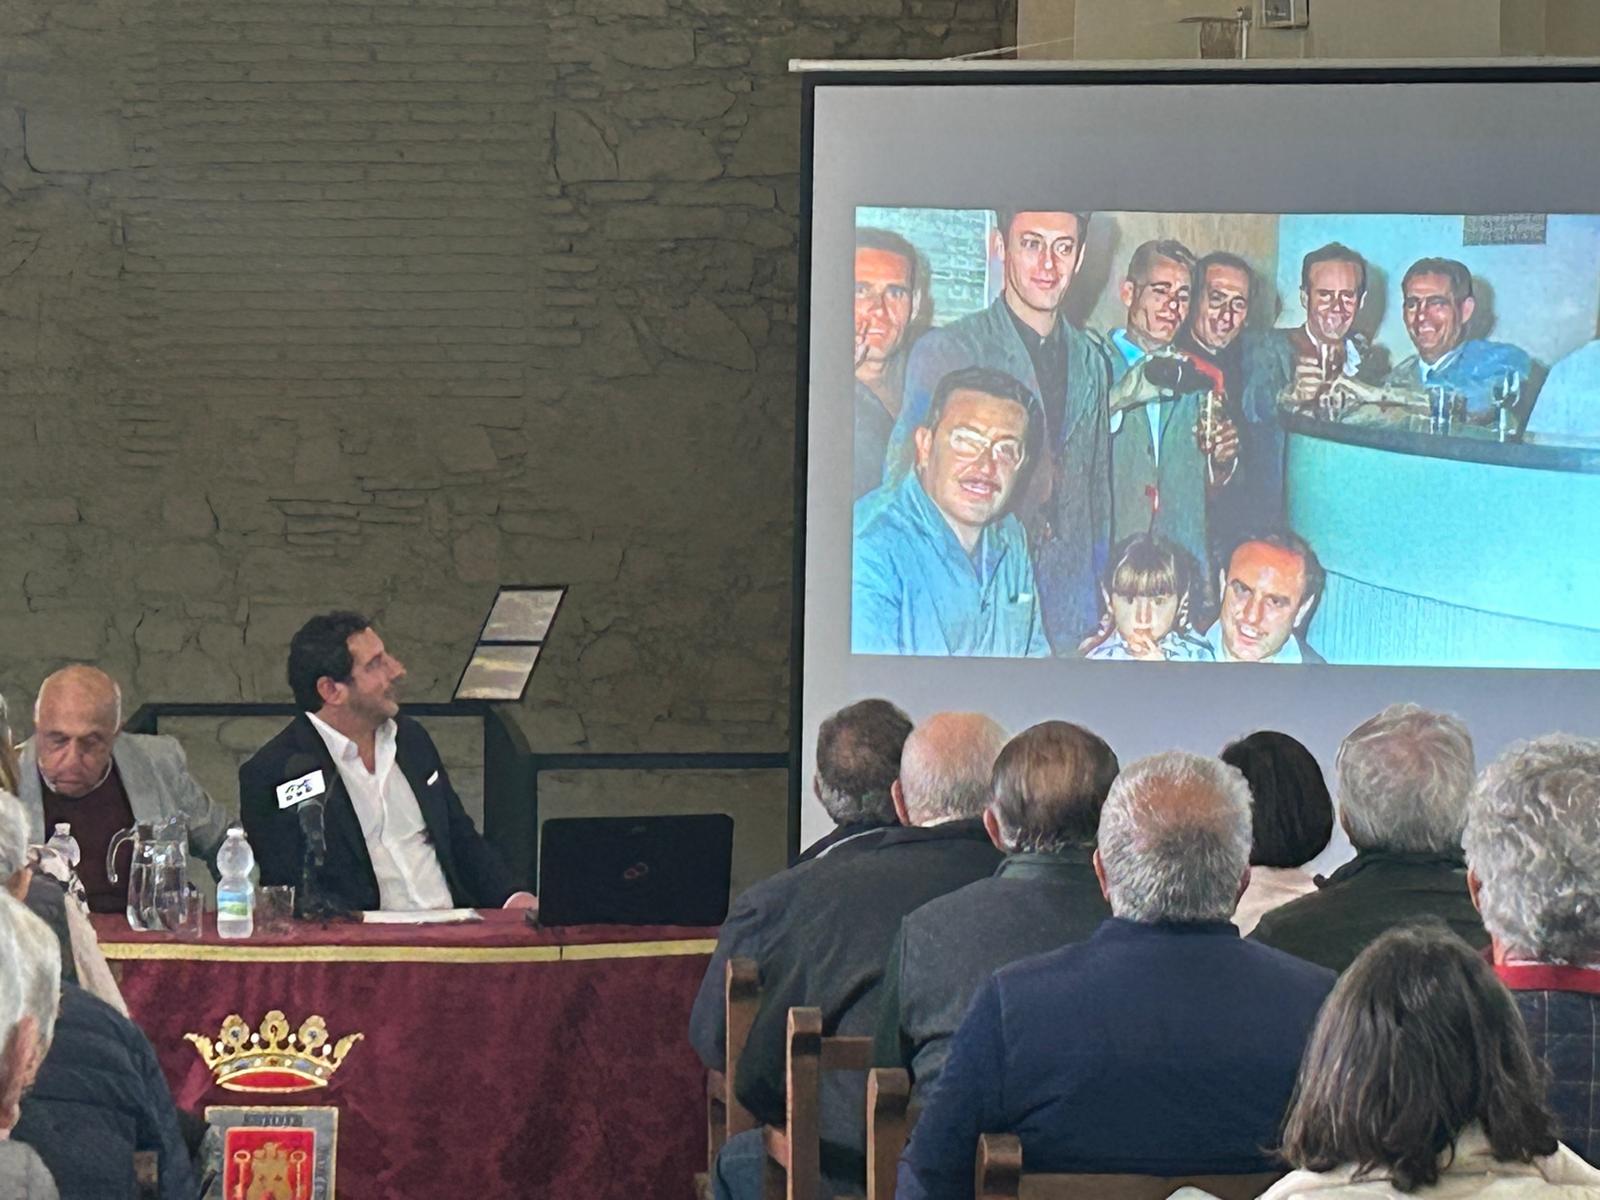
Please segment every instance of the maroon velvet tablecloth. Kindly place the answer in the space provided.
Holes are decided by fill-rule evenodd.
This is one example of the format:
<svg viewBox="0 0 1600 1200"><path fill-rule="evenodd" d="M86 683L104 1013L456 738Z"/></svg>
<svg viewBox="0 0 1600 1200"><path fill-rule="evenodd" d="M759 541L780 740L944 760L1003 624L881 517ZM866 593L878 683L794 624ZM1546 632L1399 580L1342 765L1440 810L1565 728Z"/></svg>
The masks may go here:
<svg viewBox="0 0 1600 1200"><path fill-rule="evenodd" d="M656 927L529 928L516 913L489 912L482 922L448 926L299 925L291 933L224 942L210 934L192 943L129 931L120 916L94 918L134 1019L150 1037L180 1107L259 1104L334 1105L339 1109L336 1195L351 1199L423 1196L563 1200L690 1200L693 1173L704 1165L703 1072L686 1039L689 1010L712 947L715 930ZM236 1012L253 1028L269 1010L282 1009L293 1028L313 1013L325 1017L330 1043L351 1032L363 1033L327 1087L283 1096L252 1095L219 1089L185 1033L216 1037L225 1017Z"/></svg>

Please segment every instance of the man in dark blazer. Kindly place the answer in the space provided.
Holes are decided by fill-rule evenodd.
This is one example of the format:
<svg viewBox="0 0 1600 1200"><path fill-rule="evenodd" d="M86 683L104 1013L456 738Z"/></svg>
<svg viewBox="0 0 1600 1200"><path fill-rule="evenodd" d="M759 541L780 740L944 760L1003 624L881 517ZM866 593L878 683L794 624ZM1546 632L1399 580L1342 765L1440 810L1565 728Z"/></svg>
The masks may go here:
<svg viewBox="0 0 1600 1200"><path fill-rule="evenodd" d="M903 826L866 833L817 860L788 870L759 906L737 905L720 937L758 961L762 998L734 1079L736 1097L761 1123L782 1124L785 1114L785 1046L788 1009L798 1005L820 1007L826 1034L870 1035L876 1025L884 962L901 918L929 899L991 874L1000 859L981 823L994 760L1006 739L998 724L976 713L942 713L922 721L906 740L892 794ZM820 1112L823 1174L846 1188L865 1179L865 1076L859 1072L829 1072L824 1076ZM718 1159L712 1185L719 1200L760 1200L763 1150L758 1130L731 1138ZM696 1047L709 1063L706 1045Z"/></svg>
<svg viewBox="0 0 1600 1200"><path fill-rule="evenodd" d="M970 1198L977 1141L984 1132L1017 1134L1031 1171L1097 1174L1251 1174L1274 1170L1272 1151L1317 1012L1335 980L1334 973L1242 939L1229 919L1248 880L1252 832L1249 786L1239 771L1214 759L1173 751L1133 763L1114 782L1101 814L1094 865L1113 913L1086 941L1005 966L981 986L952 1042L949 1058L901 1160L897 1196L904 1200Z"/></svg>
<svg viewBox="0 0 1600 1200"><path fill-rule="evenodd" d="M1410 704L1398 704L1365 721L1343 740L1336 759L1339 819L1357 854L1311 892L1265 914L1252 933L1253 939L1342 973L1371 941L1390 928L1420 918L1437 918L1475 948L1486 948L1490 941L1469 893L1462 836L1476 775L1472 737L1459 719Z"/></svg>
<svg viewBox="0 0 1600 1200"><path fill-rule="evenodd" d="M406 672L364 617L348 611L313 617L292 638L287 678L302 713L240 768L241 816L266 885L295 885L298 905L307 911L412 910L464 907L532 907L534 897L514 890L503 863L482 838L461 805L430 737L417 722L400 714L394 689Z"/></svg>
<svg viewBox="0 0 1600 1200"><path fill-rule="evenodd" d="M925 1102L948 1056L950 1041L978 987L1000 966L1089 937L1110 913L1091 864L1101 809L1118 769L1117 757L1103 740L1086 729L1060 720L1036 724L1013 738L998 755L992 778L992 797L982 819L993 844L1007 855L994 874L928 902L904 918L887 966L875 1050L878 1065L907 1068L913 1077L913 1103Z"/></svg>

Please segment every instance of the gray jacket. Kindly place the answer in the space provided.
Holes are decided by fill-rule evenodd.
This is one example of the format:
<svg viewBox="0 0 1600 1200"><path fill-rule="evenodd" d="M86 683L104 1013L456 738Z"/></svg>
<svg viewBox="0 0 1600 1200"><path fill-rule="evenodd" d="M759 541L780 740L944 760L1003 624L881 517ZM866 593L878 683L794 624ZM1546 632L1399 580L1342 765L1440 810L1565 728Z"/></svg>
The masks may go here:
<svg viewBox="0 0 1600 1200"><path fill-rule="evenodd" d="M993 874L922 905L903 919L886 971L875 1044L877 1065L906 1067L913 1075L914 1103L924 1103L948 1058L951 1041L978 988L1001 966L1089 937L1110 914L1092 867L1093 849L1071 847L1055 853L1018 852L1007 857Z"/></svg>
<svg viewBox="0 0 1600 1200"><path fill-rule="evenodd" d="M172 736L120 733L113 744L113 758L121 778L136 822L157 822L180 815L187 823L191 852L211 863L227 831L228 815L190 775L182 745ZM31 842L43 843L46 838L36 746L32 738L21 747L18 796L28 816ZM83 846L85 855L95 851Z"/></svg>
<svg viewBox="0 0 1600 1200"><path fill-rule="evenodd" d="M8 1140L0 1140L0 1200L59 1200L59 1194L52 1176L32 1147L24 1143Z"/></svg>

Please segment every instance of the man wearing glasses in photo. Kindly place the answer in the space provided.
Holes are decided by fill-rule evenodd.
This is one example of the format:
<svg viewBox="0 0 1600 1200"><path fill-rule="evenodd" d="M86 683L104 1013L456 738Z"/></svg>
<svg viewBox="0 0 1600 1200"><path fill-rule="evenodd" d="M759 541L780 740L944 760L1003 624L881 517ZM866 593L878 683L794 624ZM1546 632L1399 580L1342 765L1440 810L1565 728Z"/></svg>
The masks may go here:
<svg viewBox="0 0 1600 1200"><path fill-rule="evenodd" d="M1442 258L1422 258L1410 266L1402 279L1403 321L1417 352L1398 363L1386 382L1420 388L1442 386L1464 397L1467 420L1486 424L1494 418L1497 403L1525 413L1533 392L1533 363L1527 352L1508 343L1468 336L1477 307L1470 270L1460 261Z"/></svg>
<svg viewBox="0 0 1600 1200"><path fill-rule="evenodd" d="M1042 628L1035 575L1023 527L1009 508L1035 455L1041 422L1037 398L1014 377L990 368L969 367L946 374L936 387L922 424L914 431L915 468L898 483L861 500L856 507L852 569L852 649L853 653L944 656L1046 656L1050 652Z"/></svg>
<svg viewBox="0 0 1600 1200"><path fill-rule="evenodd" d="M1113 537L1118 541L1147 532L1166 537L1189 554L1207 582L1201 607L1210 607L1207 491L1225 486L1233 475L1238 435L1220 404L1207 410L1207 393L1216 390L1213 378L1198 388L1166 390L1154 385L1145 367L1154 359L1180 355L1174 345L1189 316L1195 259L1189 250L1176 240L1143 242L1133 253L1119 291L1127 313L1126 325L1111 331L1108 339L1118 354L1113 363L1115 378L1111 399Z"/></svg>

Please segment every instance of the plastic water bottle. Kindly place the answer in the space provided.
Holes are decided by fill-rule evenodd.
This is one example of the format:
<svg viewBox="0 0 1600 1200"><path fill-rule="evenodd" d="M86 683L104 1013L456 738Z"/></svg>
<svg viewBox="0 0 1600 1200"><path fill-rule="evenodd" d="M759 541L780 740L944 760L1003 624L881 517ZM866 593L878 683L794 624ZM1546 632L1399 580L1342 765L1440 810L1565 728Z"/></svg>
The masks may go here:
<svg viewBox="0 0 1600 1200"><path fill-rule="evenodd" d="M221 877L216 890L218 936L224 938L248 938L253 932L254 889L250 876L255 864L254 855L242 828L236 825L229 828L224 842L217 855L217 866Z"/></svg>
<svg viewBox="0 0 1600 1200"><path fill-rule="evenodd" d="M81 858L80 845L70 831L70 823L57 823L51 836L46 843L47 847L56 851L69 868L74 873Z"/></svg>

